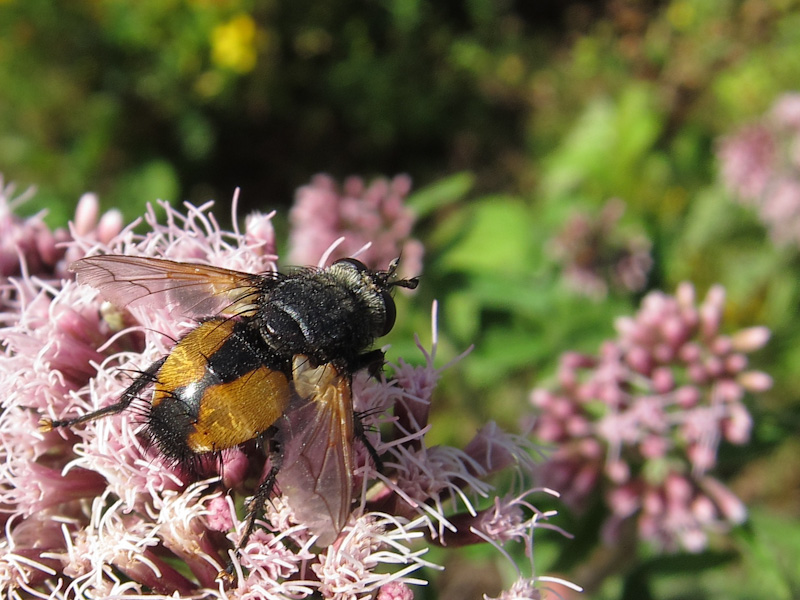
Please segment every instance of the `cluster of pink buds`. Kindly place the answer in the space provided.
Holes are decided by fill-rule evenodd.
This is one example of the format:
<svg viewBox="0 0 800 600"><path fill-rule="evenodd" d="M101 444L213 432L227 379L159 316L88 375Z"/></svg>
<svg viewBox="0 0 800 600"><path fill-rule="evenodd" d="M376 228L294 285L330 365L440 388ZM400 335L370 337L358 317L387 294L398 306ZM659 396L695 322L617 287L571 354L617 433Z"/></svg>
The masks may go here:
<svg viewBox="0 0 800 600"><path fill-rule="evenodd" d="M619 292L636 292L644 289L653 261L650 253L651 243L644 235L627 232L618 226L625 209L625 203L616 197L606 203L598 216L581 213L574 214L551 243L552 254L562 265L564 278L568 286L586 296L601 299L611 290Z"/></svg>
<svg viewBox="0 0 800 600"><path fill-rule="evenodd" d="M358 255L359 260L373 268L382 267L401 254L403 274L417 275L421 272L423 251L421 243L410 237L416 218L405 202L412 186L409 176L399 175L390 180L379 178L367 186L360 177L348 177L340 188L334 179L326 175L316 175L311 183L298 189L290 216L291 226L289 262L299 265L313 264L322 257L334 259Z"/></svg>
<svg viewBox="0 0 800 600"><path fill-rule="evenodd" d="M754 207L776 243L800 245L800 93L787 93L778 98L768 113L760 120L721 140L718 151L723 182L742 204Z"/></svg>
<svg viewBox="0 0 800 600"><path fill-rule="evenodd" d="M17 211L34 193L33 187L15 197L15 184L6 185L0 175L0 277L20 275L24 270L27 274L45 277L62 277L65 273L65 242L71 238L70 233L64 229L51 230L44 222L44 212L25 218L18 216ZM78 203L73 227L81 235L93 234L99 239L107 241L120 232L121 226L121 216L119 211L109 211L100 218L98 198L93 194L85 194Z"/></svg>
<svg viewBox="0 0 800 600"><path fill-rule="evenodd" d="M660 292L648 293L635 317L617 320L618 339L604 343L598 355L567 353L561 357L557 389L535 389L530 398L537 411L534 434L557 448L543 467L543 484L559 490L567 503L580 510L602 496L610 513L605 532L609 540L618 535L622 522L637 518L639 537L667 549L682 548L697 552L706 546L708 532L724 530L745 520L745 510L741 502L708 472L715 466L719 443L744 444L749 438L751 419L743 400L747 392L763 392L772 385L768 375L748 368L748 354L762 347L770 337L767 328L753 327L728 336L721 331L725 290L713 286L698 307L692 285L682 283L674 297Z"/></svg>

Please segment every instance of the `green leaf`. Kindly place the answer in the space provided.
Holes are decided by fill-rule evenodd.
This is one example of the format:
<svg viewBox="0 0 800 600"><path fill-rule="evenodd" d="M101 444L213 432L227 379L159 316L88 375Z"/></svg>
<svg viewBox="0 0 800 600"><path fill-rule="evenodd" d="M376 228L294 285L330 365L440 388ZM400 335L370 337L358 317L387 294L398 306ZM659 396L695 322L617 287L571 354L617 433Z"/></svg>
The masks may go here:
<svg viewBox="0 0 800 600"><path fill-rule="evenodd" d="M526 208L518 198L505 196L484 197L479 203L471 206L466 229L452 247L442 255L441 263L445 269L474 273L478 273L485 270L501 273L523 273L529 268L526 262L532 240L531 217Z"/></svg>
<svg viewBox="0 0 800 600"><path fill-rule="evenodd" d="M427 186L415 192L408 197L406 203L419 217L424 217L437 210L460 201L471 191L475 182L475 176L471 173L465 171L440 180Z"/></svg>

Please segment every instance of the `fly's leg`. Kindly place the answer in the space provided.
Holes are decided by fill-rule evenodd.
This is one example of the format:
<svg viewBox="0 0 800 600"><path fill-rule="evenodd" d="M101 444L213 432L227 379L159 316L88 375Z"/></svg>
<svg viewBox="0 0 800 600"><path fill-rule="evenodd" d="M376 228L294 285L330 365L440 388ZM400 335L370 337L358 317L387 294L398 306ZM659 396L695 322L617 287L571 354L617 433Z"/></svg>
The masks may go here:
<svg viewBox="0 0 800 600"><path fill-rule="evenodd" d="M118 402L108 406L71 419L55 420L45 417L40 418L38 425L40 431L47 432L57 428L70 427L98 419L110 415L119 413L127 409L133 400L140 397L142 390L157 380L157 374L163 365L167 357L163 357L152 364L136 378L133 382L123 393Z"/></svg>
<svg viewBox="0 0 800 600"><path fill-rule="evenodd" d="M257 489L247 506L248 513L243 534L234 551L237 557L247 542L255 529L257 518L263 514L266 503L270 499L274 492L283 457L278 441L274 438L275 432L274 427L260 436L261 440L270 438L272 448L269 452L271 456L272 464L270 470ZM229 560L225 569L218 574L218 578L230 584L234 582L234 567L233 560Z"/></svg>

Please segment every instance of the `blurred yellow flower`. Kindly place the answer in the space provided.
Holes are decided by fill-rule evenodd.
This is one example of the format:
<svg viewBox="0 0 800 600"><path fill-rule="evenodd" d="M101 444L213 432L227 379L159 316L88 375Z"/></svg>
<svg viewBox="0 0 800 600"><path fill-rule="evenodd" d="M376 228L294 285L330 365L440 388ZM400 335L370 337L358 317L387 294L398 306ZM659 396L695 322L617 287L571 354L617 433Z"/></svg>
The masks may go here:
<svg viewBox="0 0 800 600"><path fill-rule="evenodd" d="M256 62L256 23L250 15L242 13L234 17L227 22L216 26L213 30L211 36L211 51L212 61L218 66L230 69L239 73L246 73L254 69Z"/></svg>
<svg viewBox="0 0 800 600"><path fill-rule="evenodd" d="M667 19L674 28L679 31L687 31L696 21L697 14L695 6L691 2L683 1L678 1L668 7L667 14Z"/></svg>

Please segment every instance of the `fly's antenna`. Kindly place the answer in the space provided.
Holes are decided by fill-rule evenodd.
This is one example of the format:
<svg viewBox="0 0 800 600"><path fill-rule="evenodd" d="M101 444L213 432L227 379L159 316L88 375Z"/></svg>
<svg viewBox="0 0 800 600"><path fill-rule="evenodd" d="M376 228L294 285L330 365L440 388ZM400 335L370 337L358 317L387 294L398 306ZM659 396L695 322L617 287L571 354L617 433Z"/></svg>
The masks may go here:
<svg viewBox="0 0 800 600"><path fill-rule="evenodd" d="M419 277L417 276L406 279L397 279L396 276L397 271L402 256L399 256L390 262L388 269L385 272L386 283L387 287L401 287L414 290L419 284Z"/></svg>

